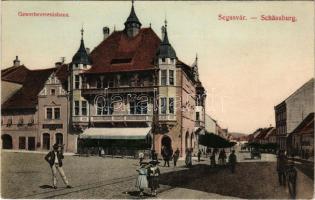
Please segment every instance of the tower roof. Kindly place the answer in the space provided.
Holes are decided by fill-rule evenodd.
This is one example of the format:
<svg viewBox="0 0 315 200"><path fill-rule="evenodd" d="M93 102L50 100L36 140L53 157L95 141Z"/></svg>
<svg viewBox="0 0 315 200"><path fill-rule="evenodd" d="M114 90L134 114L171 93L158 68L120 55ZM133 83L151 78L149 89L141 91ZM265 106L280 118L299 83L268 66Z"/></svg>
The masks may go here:
<svg viewBox="0 0 315 200"><path fill-rule="evenodd" d="M82 27L81 32L81 41L80 46L78 50L74 56L73 55L72 62L74 64L81 64L88 65L90 64L89 57L86 51L85 44L84 46L83 33L84 31Z"/></svg>
<svg viewBox="0 0 315 200"><path fill-rule="evenodd" d="M132 0L132 4L131 11L129 16L124 24L125 24L125 26L128 24L133 23L137 23L141 26L142 25L139 20L135 12L134 7L134 1Z"/></svg>
<svg viewBox="0 0 315 200"><path fill-rule="evenodd" d="M163 41L161 43L157 53L158 58L176 58L176 53L174 49L171 45L168 38L167 29L167 24L166 24L167 22L165 21L165 31Z"/></svg>

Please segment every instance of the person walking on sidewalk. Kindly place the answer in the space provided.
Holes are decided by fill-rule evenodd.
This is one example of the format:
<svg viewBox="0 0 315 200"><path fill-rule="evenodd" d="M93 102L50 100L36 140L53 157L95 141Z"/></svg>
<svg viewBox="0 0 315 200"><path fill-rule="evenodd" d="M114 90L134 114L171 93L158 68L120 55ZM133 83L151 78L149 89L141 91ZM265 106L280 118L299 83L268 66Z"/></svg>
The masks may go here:
<svg viewBox="0 0 315 200"><path fill-rule="evenodd" d="M296 197L296 183L297 175L297 171L294 166L294 162L292 161L290 161L287 166L286 173L286 177L289 191L291 199L295 199Z"/></svg>
<svg viewBox="0 0 315 200"><path fill-rule="evenodd" d="M279 182L280 186L284 186L286 185L285 180L286 179L285 176L286 165L287 159L285 155L283 150L279 150L277 158L277 169Z"/></svg>
<svg viewBox="0 0 315 200"><path fill-rule="evenodd" d="M67 188L72 188L69 184L62 167L63 165L62 160L64 159L63 152L63 146L58 144L54 144L53 146L53 150L48 153L45 157L45 159L50 165L52 173L53 183L53 188L56 189L57 189L57 171L58 171L61 177Z"/></svg>
<svg viewBox="0 0 315 200"><path fill-rule="evenodd" d="M235 172L235 168L237 160L235 153L235 150L232 150L232 152L229 156L229 163L232 174L233 173Z"/></svg>
<svg viewBox="0 0 315 200"><path fill-rule="evenodd" d="M174 167L176 167L178 159L179 159L179 155L180 153L178 147L174 153L173 158L174 163Z"/></svg>
<svg viewBox="0 0 315 200"><path fill-rule="evenodd" d="M198 162L200 162L201 154L201 150L199 149L197 154L198 158Z"/></svg>
<svg viewBox="0 0 315 200"><path fill-rule="evenodd" d="M215 153L213 150L212 153L210 157L210 165L211 167L215 167L216 166Z"/></svg>

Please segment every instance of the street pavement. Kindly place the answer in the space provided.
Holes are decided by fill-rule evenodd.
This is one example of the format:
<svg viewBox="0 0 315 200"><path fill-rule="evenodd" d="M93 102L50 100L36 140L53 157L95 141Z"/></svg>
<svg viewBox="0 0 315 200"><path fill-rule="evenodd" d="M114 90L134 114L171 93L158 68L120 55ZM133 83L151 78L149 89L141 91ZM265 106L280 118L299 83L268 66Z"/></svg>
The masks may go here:
<svg viewBox="0 0 315 200"><path fill-rule="evenodd" d="M73 188L66 189L58 174L58 189L51 189L51 183L52 181L50 167L44 160L44 154L40 154L2 151L1 155L2 161L2 167L1 192L2 198L24 198L28 199L32 198L55 198L59 199L70 198L90 199L109 198L129 199L138 198L138 194L135 184L137 175L138 161L134 159L110 158L104 158L93 156L88 157L70 156L72 155L65 156L64 163L64 170ZM163 167L163 162L160 163L161 174L160 179L161 184L158 193L158 198L173 199L196 198L219 199L240 198L253 199L262 198L285 199L289 198L287 189L278 185L277 179L275 157L269 154L263 154L261 160L251 160L249 153L237 153L239 163L236 168L236 173L232 174L228 168L224 167L219 167L212 169L209 166L209 158L203 158L199 164L194 157L193 167L189 169L184 166L184 161L180 159L178 167ZM312 198L313 181L299 172L298 185L298 197ZM151 198L146 190L147 196L144 197Z"/></svg>

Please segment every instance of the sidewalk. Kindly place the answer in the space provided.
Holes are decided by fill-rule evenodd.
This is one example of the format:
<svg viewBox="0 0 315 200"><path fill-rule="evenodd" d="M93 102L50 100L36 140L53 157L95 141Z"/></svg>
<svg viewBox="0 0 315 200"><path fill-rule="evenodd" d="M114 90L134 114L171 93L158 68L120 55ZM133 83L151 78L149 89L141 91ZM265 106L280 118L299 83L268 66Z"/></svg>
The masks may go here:
<svg viewBox="0 0 315 200"><path fill-rule="evenodd" d="M209 193L196 190L189 189L183 188L175 188L168 190L159 194L158 193L158 198L161 199L241 199L239 198L231 197L229 196L225 196L213 193Z"/></svg>
<svg viewBox="0 0 315 200"><path fill-rule="evenodd" d="M297 168L297 174L296 191L296 199L313 199L314 195L314 184L313 180L312 180L299 170ZM287 187L287 192L289 193L288 189Z"/></svg>
<svg viewBox="0 0 315 200"><path fill-rule="evenodd" d="M46 154L50 151L37 151L21 150L16 150L2 149L1 152L6 152L19 153L23 153L38 154ZM69 156L77 155L75 153L65 152L64 155Z"/></svg>

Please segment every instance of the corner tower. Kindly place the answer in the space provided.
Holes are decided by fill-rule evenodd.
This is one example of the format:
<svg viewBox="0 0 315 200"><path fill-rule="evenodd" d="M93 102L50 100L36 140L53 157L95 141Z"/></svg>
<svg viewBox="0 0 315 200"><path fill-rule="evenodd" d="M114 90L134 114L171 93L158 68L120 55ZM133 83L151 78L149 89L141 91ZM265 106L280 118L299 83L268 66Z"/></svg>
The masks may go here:
<svg viewBox="0 0 315 200"><path fill-rule="evenodd" d="M81 131L85 127L88 125L89 105L87 101L82 97L81 93L81 89L90 88L87 82L83 72L91 68L91 64L88 53L85 47L83 37L84 31L82 27L81 32L81 41L80 46L78 50L73 57L71 62L69 72L70 70L68 82L69 82L70 99L69 98L70 104L71 112L70 122L75 130Z"/></svg>

